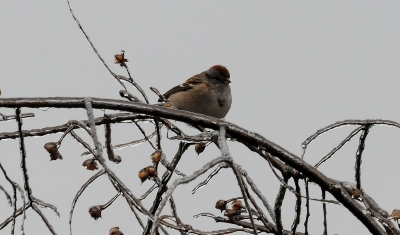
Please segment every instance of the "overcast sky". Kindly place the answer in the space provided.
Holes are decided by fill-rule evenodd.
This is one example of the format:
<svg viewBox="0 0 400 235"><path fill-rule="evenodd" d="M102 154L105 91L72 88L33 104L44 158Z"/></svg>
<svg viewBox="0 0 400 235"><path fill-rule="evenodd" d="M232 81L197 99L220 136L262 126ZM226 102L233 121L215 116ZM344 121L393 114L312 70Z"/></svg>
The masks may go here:
<svg viewBox="0 0 400 235"><path fill-rule="evenodd" d="M100 53L115 73L125 75L125 71L113 62L113 55L125 49L132 77L144 88L153 104L158 100L148 88L153 85L163 92L216 64L222 64L230 70L233 105L225 120L260 134L297 155L301 154L301 143L317 130L334 122L349 119L388 119L400 122L399 98L400 76L400 1L293 1L287 2L273 1L77 1L71 0L71 7ZM70 14L66 1L48 1L11 2L0 4L0 87L3 98L19 97L86 96L118 99L120 86L102 65ZM44 212L59 234L67 234L69 210L73 198L81 186L93 173L85 170L81 165L83 148L69 136L61 148L65 160L51 162L43 147L44 143L58 140L61 134L27 140L29 173L33 192L35 196L58 207L61 214L60 220L48 210ZM387 127L374 127L368 136L363 161L363 188L384 208L390 212L399 207L398 180L400 130ZM140 234L139 226L122 198L118 199L113 207L105 211L102 219L95 221L86 213L89 206L105 203L115 193L105 177L87 190L77 204L73 220L74 234L107 234L109 228L118 225L125 234ZM214 202L219 199L239 196L239 191L230 171L225 170L206 187L194 195L189 192L194 186L185 186L177 192L178 210L186 221L203 230L227 227L205 218L193 219L193 215L203 212L219 214L214 208ZM235 160L247 170L272 204L279 186L267 163L238 143L231 143L230 147ZM148 157L151 151L148 145L118 151L124 162L113 167L138 197L151 185L151 181L140 185L137 172L150 163ZM358 142L358 135L329 162L319 169L329 177L354 182L354 159ZM328 205L328 226L330 234L365 234L369 231L342 206ZM64 124L70 119L86 119L85 110L25 110L25 112L36 112L36 118L24 121L24 129ZM323 136L310 146L305 159L314 164L351 132L353 128L341 128ZM0 141L1 162L16 181L20 181L18 141ZM219 151L213 145L198 157L191 148L178 167L189 174L219 155ZM26 224L26 234L47 234L47 229L30 210ZM312 203L313 209L310 225L312 234L322 234L321 203ZM131 139L134 133L140 136L133 125L126 124L113 139L118 143ZM290 228L293 216L293 195L284 201L284 227ZM16 129L16 122L1 123L1 131L12 131ZM166 149L167 156L171 158L178 143L173 141ZM12 209L0 210L1 221L11 213ZM0 208L6 207L6 197L0 192ZM11 190L4 177L0 177L0 184ZM0 109L0 113L13 114L12 110ZM314 190L313 197L320 197L320 191ZM9 234L8 226L0 234ZM140 95L131 87L130 92ZM207 198L208 204L199 200Z"/></svg>

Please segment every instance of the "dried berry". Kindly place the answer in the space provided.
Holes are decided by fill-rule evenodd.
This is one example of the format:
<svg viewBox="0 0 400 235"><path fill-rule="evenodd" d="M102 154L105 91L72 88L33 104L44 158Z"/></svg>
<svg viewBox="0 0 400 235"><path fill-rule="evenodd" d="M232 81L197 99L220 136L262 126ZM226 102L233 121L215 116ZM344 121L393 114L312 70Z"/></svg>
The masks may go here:
<svg viewBox="0 0 400 235"><path fill-rule="evenodd" d="M162 154L162 150L159 150L155 151L153 154L152 152L151 158L153 163L157 163L161 160Z"/></svg>
<svg viewBox="0 0 400 235"><path fill-rule="evenodd" d="M144 169L140 170L138 176L139 174L139 179L140 177L142 184L146 179L147 181L147 179L149 176L148 172L146 168L142 168Z"/></svg>
<svg viewBox="0 0 400 235"><path fill-rule="evenodd" d="M123 235L123 234L119 229L119 227L114 227L109 230L109 235Z"/></svg>
<svg viewBox="0 0 400 235"><path fill-rule="evenodd" d="M220 209L221 211L221 212L226 209L226 206L228 202L224 200L220 199L222 200L218 200L216 203L215 207L216 209Z"/></svg>
<svg viewBox="0 0 400 235"><path fill-rule="evenodd" d="M101 217L101 210L102 210L100 206L98 205L96 205L89 208L89 213L93 219L94 218L96 220Z"/></svg>
<svg viewBox="0 0 400 235"><path fill-rule="evenodd" d="M156 173L156 168L153 166L148 166L146 169L148 173L148 177L153 177L155 176L157 172Z"/></svg>
<svg viewBox="0 0 400 235"><path fill-rule="evenodd" d="M138 172L140 173L138 174L140 179L141 179L142 183L149 178L152 177L156 176L157 172L155 167L153 166L149 166L145 168L144 168Z"/></svg>
<svg viewBox="0 0 400 235"><path fill-rule="evenodd" d="M232 209L236 210L240 210L244 208L245 208L240 200L236 200L232 202Z"/></svg>
<svg viewBox="0 0 400 235"><path fill-rule="evenodd" d="M241 211L236 210L232 209L226 209L224 215L228 217L230 219L234 218L233 217L241 214Z"/></svg>
<svg viewBox="0 0 400 235"><path fill-rule="evenodd" d="M392 212L391 216L395 221L396 219L396 221L400 219L400 210L396 209L395 208Z"/></svg>
<svg viewBox="0 0 400 235"><path fill-rule="evenodd" d="M113 161L114 163L119 164L122 160L122 159L119 155L115 155Z"/></svg>
<svg viewBox="0 0 400 235"><path fill-rule="evenodd" d="M89 159L88 159L84 161L82 165L88 170L97 170L98 168L98 166L95 159L93 158Z"/></svg>
<svg viewBox="0 0 400 235"><path fill-rule="evenodd" d="M44 145L44 147L48 152L50 155L51 160L63 159L60 153L59 153L57 144L53 142L49 142Z"/></svg>
<svg viewBox="0 0 400 235"><path fill-rule="evenodd" d="M198 155L204 151L206 147L206 144L204 143L199 143L195 145L195 150Z"/></svg>

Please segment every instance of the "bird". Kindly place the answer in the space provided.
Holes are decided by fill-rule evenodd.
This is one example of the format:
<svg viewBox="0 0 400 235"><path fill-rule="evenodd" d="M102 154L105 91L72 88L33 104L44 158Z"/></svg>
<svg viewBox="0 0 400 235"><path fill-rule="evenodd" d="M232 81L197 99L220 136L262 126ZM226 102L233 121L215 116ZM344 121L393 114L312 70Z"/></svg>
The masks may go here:
<svg viewBox="0 0 400 235"><path fill-rule="evenodd" d="M178 109L202 114L218 118L224 118L227 114L231 107L232 101L231 89L229 84L231 83L230 78L230 74L227 68L221 65L214 65L209 69L188 79L182 84L174 87L166 92L163 96L174 106Z"/></svg>

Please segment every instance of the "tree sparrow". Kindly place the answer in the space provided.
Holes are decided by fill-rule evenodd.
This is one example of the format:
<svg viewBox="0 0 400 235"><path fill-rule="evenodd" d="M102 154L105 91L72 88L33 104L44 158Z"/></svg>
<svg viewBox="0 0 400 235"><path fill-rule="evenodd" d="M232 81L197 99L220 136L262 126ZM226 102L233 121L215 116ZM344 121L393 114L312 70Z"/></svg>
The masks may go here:
<svg viewBox="0 0 400 235"><path fill-rule="evenodd" d="M196 75L195 75L187 80L182 85L176 86L171 89L164 94L164 97L169 100L170 103L178 109L199 113L218 118L224 118L230 109L232 101L231 90L229 85L230 81L230 74L226 67L219 65L215 65L208 70Z"/></svg>

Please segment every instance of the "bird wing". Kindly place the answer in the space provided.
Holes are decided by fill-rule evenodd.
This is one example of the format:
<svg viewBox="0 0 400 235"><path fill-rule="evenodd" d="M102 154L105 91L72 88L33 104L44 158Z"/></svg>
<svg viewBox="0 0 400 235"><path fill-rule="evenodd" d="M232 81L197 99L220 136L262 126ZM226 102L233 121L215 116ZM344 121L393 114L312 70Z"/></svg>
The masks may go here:
<svg viewBox="0 0 400 235"><path fill-rule="evenodd" d="M164 97L168 99L171 95L182 91L186 91L191 89L195 86L204 82L202 81L201 77L201 74L198 74L188 79L182 84L174 87L168 91L164 94Z"/></svg>

